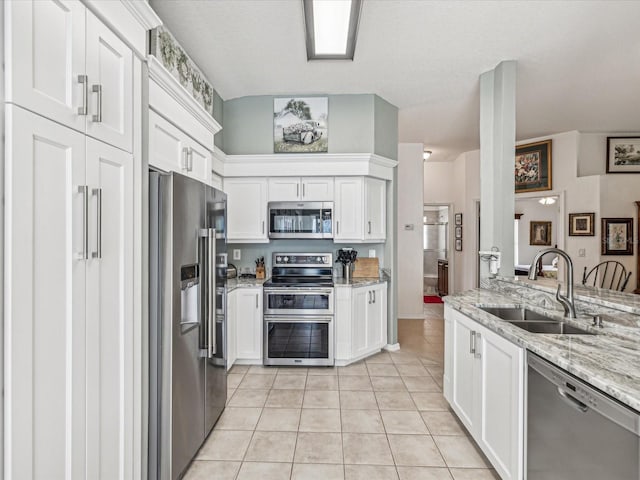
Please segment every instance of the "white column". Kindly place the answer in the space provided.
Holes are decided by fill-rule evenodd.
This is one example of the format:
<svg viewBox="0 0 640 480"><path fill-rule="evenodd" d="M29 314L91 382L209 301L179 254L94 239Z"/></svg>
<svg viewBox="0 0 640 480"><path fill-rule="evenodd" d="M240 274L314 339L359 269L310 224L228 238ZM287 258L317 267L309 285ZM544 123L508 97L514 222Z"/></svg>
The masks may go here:
<svg viewBox="0 0 640 480"><path fill-rule="evenodd" d="M499 272L500 276L514 276L514 189L515 119L516 61L503 61L494 70L483 73L480 77L480 150L481 224L480 246L482 251L487 251L494 247L498 247L501 253L501 267ZM489 275L488 262L481 262L480 276L481 280Z"/></svg>
<svg viewBox="0 0 640 480"><path fill-rule="evenodd" d="M398 192L397 213L397 251L402 252L399 256L397 265L398 303L398 317L403 318L423 318L423 227L423 198L424 176L423 143L399 143L398 148L398 183L403 188Z"/></svg>

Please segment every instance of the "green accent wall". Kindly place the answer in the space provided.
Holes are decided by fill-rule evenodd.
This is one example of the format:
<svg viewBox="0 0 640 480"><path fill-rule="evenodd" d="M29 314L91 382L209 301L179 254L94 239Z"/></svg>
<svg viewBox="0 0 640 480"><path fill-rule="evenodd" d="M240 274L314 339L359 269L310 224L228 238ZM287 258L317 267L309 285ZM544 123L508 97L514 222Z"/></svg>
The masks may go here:
<svg viewBox="0 0 640 480"><path fill-rule="evenodd" d="M375 153L393 159L397 159L398 119L398 109L378 96L369 94L357 95L328 95L329 102L328 123L329 153ZM221 142L216 135L216 145L223 149L226 154L273 154L273 96L250 96L224 101L222 118L224 121Z"/></svg>

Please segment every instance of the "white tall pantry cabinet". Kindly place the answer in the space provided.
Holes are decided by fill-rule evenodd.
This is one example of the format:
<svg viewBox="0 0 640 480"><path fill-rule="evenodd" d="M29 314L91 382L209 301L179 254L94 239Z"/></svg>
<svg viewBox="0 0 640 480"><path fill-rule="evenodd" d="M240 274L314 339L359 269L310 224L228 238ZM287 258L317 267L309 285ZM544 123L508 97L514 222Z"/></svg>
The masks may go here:
<svg viewBox="0 0 640 480"><path fill-rule="evenodd" d="M131 9L150 10L145 1L134 7L121 2L86 2L94 11L78 1L5 1L4 7L5 43L5 233L4 478L29 479L134 479L143 476L141 365L142 361L140 286L141 279L140 234L141 197L141 71L146 26L133 20ZM123 42L98 16L105 18L113 26L124 20Z"/></svg>

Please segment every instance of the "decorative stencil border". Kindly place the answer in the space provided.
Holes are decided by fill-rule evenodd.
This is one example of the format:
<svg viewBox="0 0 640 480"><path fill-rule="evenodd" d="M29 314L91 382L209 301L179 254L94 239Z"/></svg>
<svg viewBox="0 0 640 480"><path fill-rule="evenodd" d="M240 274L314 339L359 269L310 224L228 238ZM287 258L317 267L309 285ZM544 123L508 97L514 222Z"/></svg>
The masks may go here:
<svg viewBox="0 0 640 480"><path fill-rule="evenodd" d="M156 57L162 64L205 110L210 115L213 117L213 88L201 71L180 45L170 32L162 26L158 26L150 31L150 54Z"/></svg>

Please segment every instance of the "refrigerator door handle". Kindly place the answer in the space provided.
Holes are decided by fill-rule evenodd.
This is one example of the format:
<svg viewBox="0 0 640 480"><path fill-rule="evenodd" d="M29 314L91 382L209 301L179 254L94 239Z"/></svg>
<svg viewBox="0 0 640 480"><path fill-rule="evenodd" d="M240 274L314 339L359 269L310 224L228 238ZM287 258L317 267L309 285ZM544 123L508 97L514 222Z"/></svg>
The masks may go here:
<svg viewBox="0 0 640 480"><path fill-rule="evenodd" d="M208 285L208 344L207 348L208 352L208 358L212 358L217 352L217 337L215 320L216 308L216 229L208 228L208 260L209 264L207 269Z"/></svg>

